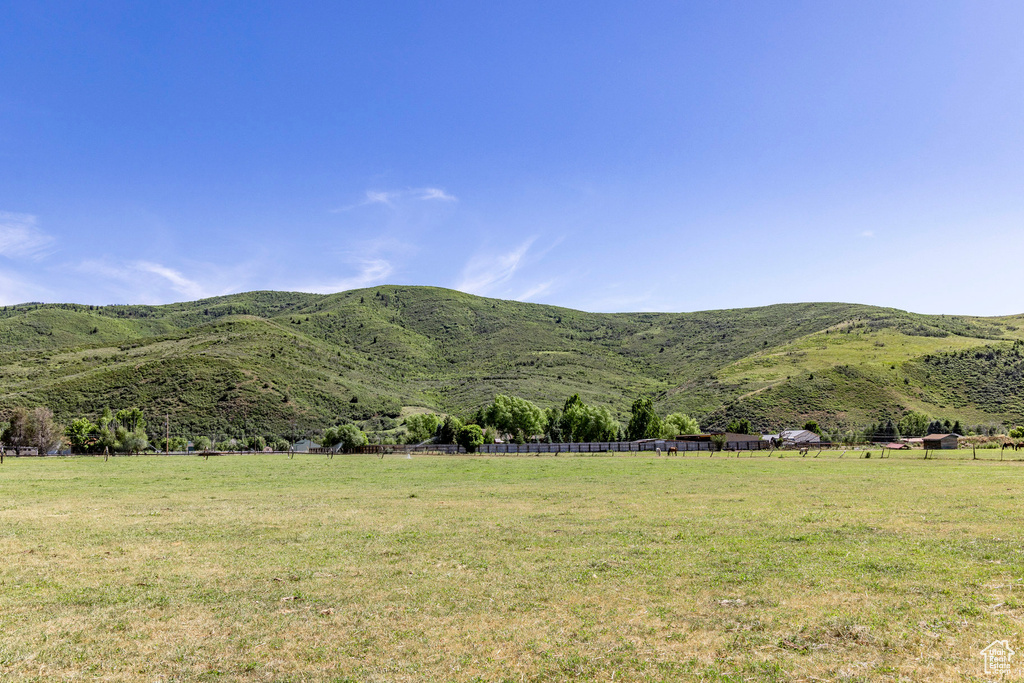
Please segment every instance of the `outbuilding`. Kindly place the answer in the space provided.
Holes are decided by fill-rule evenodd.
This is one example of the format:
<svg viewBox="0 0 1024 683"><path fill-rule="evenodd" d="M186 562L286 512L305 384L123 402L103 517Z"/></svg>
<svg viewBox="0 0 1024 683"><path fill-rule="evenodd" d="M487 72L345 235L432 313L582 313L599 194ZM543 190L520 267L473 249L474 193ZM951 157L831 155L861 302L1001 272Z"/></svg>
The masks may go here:
<svg viewBox="0 0 1024 683"><path fill-rule="evenodd" d="M949 434L934 434L925 436L922 440L923 446L926 450L958 449L958 441L961 435L954 433Z"/></svg>
<svg viewBox="0 0 1024 683"><path fill-rule="evenodd" d="M821 437L817 433L803 429L797 429L793 430L785 430L780 433L779 437L785 446L803 446L811 444L817 444L821 442Z"/></svg>
<svg viewBox="0 0 1024 683"><path fill-rule="evenodd" d="M685 435L675 436L676 441L711 443L715 437L724 437L723 449L728 450L762 450L771 448L771 443L762 439L761 435L754 435L723 432L714 432L705 434Z"/></svg>

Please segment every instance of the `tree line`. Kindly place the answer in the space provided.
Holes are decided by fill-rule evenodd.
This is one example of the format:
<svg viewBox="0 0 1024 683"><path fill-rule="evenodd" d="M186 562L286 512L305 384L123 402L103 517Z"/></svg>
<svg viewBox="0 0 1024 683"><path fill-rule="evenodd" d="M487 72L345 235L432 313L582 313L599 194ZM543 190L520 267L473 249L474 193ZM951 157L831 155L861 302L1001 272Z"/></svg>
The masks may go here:
<svg viewBox="0 0 1024 683"><path fill-rule="evenodd" d="M484 443L493 443L499 439L512 443L524 443L529 440L540 440L553 443L619 441L653 438L671 438L678 435L701 433L697 420L682 413L675 413L662 418L655 412L651 399L638 399L632 404L629 423L622 425L607 407L587 405L578 394L573 394L559 407L543 409L527 399L515 396L498 395L491 404L479 409L465 421L453 416L442 417L431 413L410 416L405 419L407 443L416 444L430 442L445 444L459 444L471 452Z"/></svg>
<svg viewBox="0 0 1024 683"><path fill-rule="evenodd" d="M650 398L636 399L631 406L628 421L622 424L606 406L587 405L577 393L567 398L562 405L545 409L522 397L498 394L491 403L464 417L426 413L406 417L400 429L398 420L378 417L365 422L369 427L386 430L367 434L356 422L344 421L312 436L322 445L350 452L368 443L371 437L379 442L459 444L471 453L484 443L541 441L549 443L627 441L697 434L704 431L697 419L680 412L659 416ZM65 427L57 423L48 407L15 407L0 419L0 443L8 449L34 448L43 454L69 446L74 453L138 453L148 450L184 451L190 446L196 450L289 450L295 438L256 434L215 441L205 434L190 438L159 434L159 427L148 432L144 411L136 407L117 409L104 408L95 421L81 416ZM961 426L961 421L935 418L914 410L895 420L889 418L856 430L828 432L812 421L803 426L828 440L851 444L954 432L962 435L1003 433L994 425ZM758 433L748 419L735 419L725 426L727 432L746 434ZM1024 438L1024 428L1018 426L1008 432L1011 438Z"/></svg>

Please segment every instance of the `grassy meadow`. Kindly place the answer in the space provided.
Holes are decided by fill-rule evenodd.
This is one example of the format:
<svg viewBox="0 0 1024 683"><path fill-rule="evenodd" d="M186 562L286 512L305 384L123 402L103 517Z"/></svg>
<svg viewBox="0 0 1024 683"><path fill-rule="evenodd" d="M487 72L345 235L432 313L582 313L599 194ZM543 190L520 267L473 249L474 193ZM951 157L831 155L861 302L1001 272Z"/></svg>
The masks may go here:
<svg viewBox="0 0 1024 683"><path fill-rule="evenodd" d="M996 638L1024 646L1024 530L1020 495L1024 462L998 462L999 451L979 451L979 462L961 451L924 462L920 452L886 459L824 453L819 457L485 457L259 456L6 459L0 473L0 679L22 681L646 681L985 680L979 651Z"/></svg>

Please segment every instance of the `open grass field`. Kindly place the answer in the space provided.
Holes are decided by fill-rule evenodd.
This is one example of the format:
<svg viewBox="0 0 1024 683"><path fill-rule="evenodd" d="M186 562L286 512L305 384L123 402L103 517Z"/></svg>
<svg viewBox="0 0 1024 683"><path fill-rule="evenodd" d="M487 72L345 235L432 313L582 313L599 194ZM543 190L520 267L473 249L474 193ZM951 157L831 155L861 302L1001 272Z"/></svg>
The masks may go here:
<svg viewBox="0 0 1024 683"><path fill-rule="evenodd" d="M923 462L920 451L899 459L811 457L431 457L269 456L7 459L0 470L0 679L50 681L555 681L986 680L980 651L996 638L1024 647L1024 462L993 462L999 451L978 452L986 461L970 461L969 451Z"/></svg>

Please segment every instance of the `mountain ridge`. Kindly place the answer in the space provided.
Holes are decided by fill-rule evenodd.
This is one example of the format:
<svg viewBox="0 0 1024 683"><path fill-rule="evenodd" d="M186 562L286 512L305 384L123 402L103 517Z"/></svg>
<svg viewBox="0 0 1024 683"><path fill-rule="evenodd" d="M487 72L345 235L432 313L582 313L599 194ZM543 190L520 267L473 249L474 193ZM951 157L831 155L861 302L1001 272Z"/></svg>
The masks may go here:
<svg viewBox="0 0 1024 683"><path fill-rule="evenodd" d="M810 419L839 430L915 410L974 423L1008 423L1024 419L1016 402L1003 399L1022 388L1012 353L1024 338L1024 316L983 317L917 314L890 308L838 302L808 302L681 313L592 313L563 307L486 298L436 287L385 285L324 295L263 290L163 305L25 304L0 308L0 406L49 404L61 420L98 413L105 406L138 405L150 414L169 415L182 430L229 433L253 429L275 433L319 429L342 420L392 419L408 406L468 415L500 393L520 395L547 408L578 392L586 402L607 405L622 419L635 398L651 397L662 414L679 410L698 416L709 428L742 416L766 431ZM927 365L924 356L941 358L978 351L979 359ZM965 390L955 378L986 383L989 389Z"/></svg>

